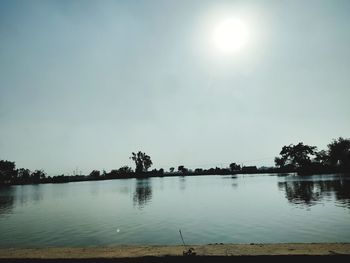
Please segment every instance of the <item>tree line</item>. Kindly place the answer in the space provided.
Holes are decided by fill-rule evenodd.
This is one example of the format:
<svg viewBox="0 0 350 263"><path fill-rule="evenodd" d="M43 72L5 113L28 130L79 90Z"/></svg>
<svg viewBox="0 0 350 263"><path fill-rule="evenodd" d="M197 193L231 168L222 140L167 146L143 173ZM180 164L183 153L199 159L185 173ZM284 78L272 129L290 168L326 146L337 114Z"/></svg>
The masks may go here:
<svg viewBox="0 0 350 263"><path fill-rule="evenodd" d="M318 151L316 146L307 145L301 142L296 145L292 144L282 147L279 156L275 158L275 167L263 168L258 168L255 166L242 166L234 162L224 169L218 167L206 169L201 168L191 169L187 168L183 165L179 165L176 171L175 167L170 167L168 172L162 168L150 170L153 163L150 156L145 153L140 151L136 153L132 152L130 158L135 164L135 170L128 166L123 166L118 169L114 169L109 172L104 171L94 170L88 175L76 175L64 176L66 175L49 176L42 170L31 171L24 168L16 169L15 162L4 160L0 160L0 184L26 184L49 183L58 183L78 181L115 179L126 178L134 178L160 176L173 176L202 175L225 175L243 173L269 173L296 172L300 174L326 173L333 172L350 172L350 139L346 139L339 137L327 145L327 149Z"/></svg>
<svg viewBox="0 0 350 263"><path fill-rule="evenodd" d="M305 145L301 142L295 145L291 144L283 147L280 153L280 156L275 158L275 165L284 171L295 171L301 174L313 173L328 172L350 172L350 139L346 139L339 137L327 145L327 149L318 151L316 146Z"/></svg>

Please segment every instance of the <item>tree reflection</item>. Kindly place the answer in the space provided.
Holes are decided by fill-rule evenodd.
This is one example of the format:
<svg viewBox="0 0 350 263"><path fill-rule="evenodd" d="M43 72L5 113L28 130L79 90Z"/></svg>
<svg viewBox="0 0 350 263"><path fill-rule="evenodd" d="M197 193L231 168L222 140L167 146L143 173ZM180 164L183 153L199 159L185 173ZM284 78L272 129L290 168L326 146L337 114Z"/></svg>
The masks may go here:
<svg viewBox="0 0 350 263"><path fill-rule="evenodd" d="M133 195L133 200L134 206L136 205L140 208L142 208L151 200L152 196L152 188L150 179L146 178L142 179L136 179L136 184L135 191Z"/></svg>
<svg viewBox="0 0 350 263"><path fill-rule="evenodd" d="M346 207L350 209L350 178L337 177L333 179L321 180L318 176L318 179L314 180L311 177L311 180L295 180L280 182L278 184L279 189L285 191L285 195L289 202L296 204L311 206L321 202L325 198L329 198L333 197L341 204Z"/></svg>
<svg viewBox="0 0 350 263"><path fill-rule="evenodd" d="M3 214L4 215L11 213L12 209L13 209L14 199L13 191L12 187L0 187L0 218Z"/></svg>
<svg viewBox="0 0 350 263"><path fill-rule="evenodd" d="M37 203L41 202L44 198L43 191L44 185L22 185L17 187L14 194L16 198L22 206L32 202Z"/></svg>
<svg viewBox="0 0 350 263"><path fill-rule="evenodd" d="M186 189L186 177L181 176L180 178L179 176L179 182L180 190L183 191Z"/></svg>

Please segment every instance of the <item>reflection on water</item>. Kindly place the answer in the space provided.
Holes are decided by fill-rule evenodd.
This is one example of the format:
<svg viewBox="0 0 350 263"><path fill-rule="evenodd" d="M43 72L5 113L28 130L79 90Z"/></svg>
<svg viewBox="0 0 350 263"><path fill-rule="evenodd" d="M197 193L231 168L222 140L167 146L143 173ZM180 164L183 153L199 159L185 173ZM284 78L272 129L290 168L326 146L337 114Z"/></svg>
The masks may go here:
<svg viewBox="0 0 350 263"><path fill-rule="evenodd" d="M226 179L231 181L232 182L231 184L232 188L237 188L238 184L237 180L238 176L236 175L232 175L230 176L222 176L222 179Z"/></svg>
<svg viewBox="0 0 350 263"><path fill-rule="evenodd" d="M289 202L294 203L292 204L311 206L323 202L325 199L335 197L339 204L343 205L345 207L350 208L350 178L346 176L338 176L334 177L324 176L326 177L318 176L308 176L306 177L294 176L294 178L290 178L286 177L286 181L278 183L279 189L285 191L285 195Z"/></svg>
<svg viewBox="0 0 350 263"><path fill-rule="evenodd" d="M180 243L178 232L179 227L186 233L186 242L193 244L226 243L350 242L350 176L341 175L301 176L288 175L284 176L252 175L245 174L234 176L199 176L112 180L74 183L15 186L0 189L0 247L101 246L133 244L176 245Z"/></svg>
<svg viewBox="0 0 350 263"><path fill-rule="evenodd" d="M13 191L13 187L0 187L0 217L3 215L10 214L14 204L14 197L12 193Z"/></svg>
<svg viewBox="0 0 350 263"><path fill-rule="evenodd" d="M181 191L187 190L186 189L186 177L182 176L180 176L179 179L179 186Z"/></svg>
<svg viewBox="0 0 350 263"><path fill-rule="evenodd" d="M130 190L129 187L125 186L124 186L117 188L117 191L122 194L129 194Z"/></svg>
<svg viewBox="0 0 350 263"><path fill-rule="evenodd" d="M43 200L43 189L42 185L22 185L18 186L15 186L15 193L13 193L18 201L19 201L21 205L25 205L29 202L32 202L37 203Z"/></svg>
<svg viewBox="0 0 350 263"><path fill-rule="evenodd" d="M17 186L6 186L0 187L0 216L3 214L10 214L16 202L16 205L26 206L29 203L37 203L43 200L43 194L41 185L21 185Z"/></svg>
<svg viewBox="0 0 350 263"><path fill-rule="evenodd" d="M136 205L140 208L144 208L147 203L151 201L152 196L152 192L151 179L147 178L142 178L144 179L136 179L135 191L133 197L133 202L135 207Z"/></svg>

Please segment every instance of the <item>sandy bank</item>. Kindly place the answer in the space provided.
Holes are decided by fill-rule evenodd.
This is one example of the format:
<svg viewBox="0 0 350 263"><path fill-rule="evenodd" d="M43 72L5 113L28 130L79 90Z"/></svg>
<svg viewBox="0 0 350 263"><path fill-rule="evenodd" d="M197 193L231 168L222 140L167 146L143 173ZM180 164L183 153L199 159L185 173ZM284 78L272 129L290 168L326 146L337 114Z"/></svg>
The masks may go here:
<svg viewBox="0 0 350 263"><path fill-rule="evenodd" d="M15 248L5 249L0 249L0 259L102 259L125 258L158 257L164 257L169 256L174 257L183 256L184 246L117 246L115 247L103 247L81 248L52 248L20 249ZM191 246L195 251L197 256L212 256L216 257L237 256L326 256L339 255L350 256L350 243L322 243L320 244L229 244L201 245Z"/></svg>

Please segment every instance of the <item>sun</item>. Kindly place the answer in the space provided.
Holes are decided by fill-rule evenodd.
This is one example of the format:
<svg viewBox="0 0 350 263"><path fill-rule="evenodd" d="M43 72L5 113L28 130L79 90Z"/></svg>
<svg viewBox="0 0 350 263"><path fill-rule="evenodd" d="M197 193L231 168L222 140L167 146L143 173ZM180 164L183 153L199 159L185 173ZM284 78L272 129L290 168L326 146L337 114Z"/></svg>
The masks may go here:
<svg viewBox="0 0 350 263"><path fill-rule="evenodd" d="M246 25L242 20L235 18L227 18L222 20L214 27L212 35L213 43L216 48L220 51L224 53L231 53L236 52L244 48L247 44L249 35L248 33L248 29Z"/></svg>

